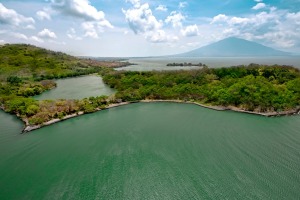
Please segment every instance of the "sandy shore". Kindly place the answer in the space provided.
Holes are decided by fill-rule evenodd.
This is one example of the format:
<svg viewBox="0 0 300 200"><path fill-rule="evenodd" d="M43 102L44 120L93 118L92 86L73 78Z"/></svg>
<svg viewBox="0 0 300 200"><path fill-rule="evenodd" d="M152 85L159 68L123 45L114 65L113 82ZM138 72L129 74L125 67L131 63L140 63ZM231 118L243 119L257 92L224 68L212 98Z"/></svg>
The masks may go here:
<svg viewBox="0 0 300 200"><path fill-rule="evenodd" d="M108 109L121 106L126 105L133 103L140 103L138 102L145 103L164 102L177 103L192 104L200 106L206 108L218 111L224 111L229 110L237 112L250 114L259 115L267 117L278 116L292 115L296 114L300 114L300 108L294 109L294 110L279 112L268 112L266 113L254 112L242 110L238 108L230 106L231 107L213 106L206 105L196 102L187 101L179 100L139 100L141 101L129 102L124 102L120 103L110 104L105 108L104 109ZM29 132L43 127L47 126L75 117L85 114L85 113L81 111L81 112L65 116L64 118L60 119L53 119L40 125L31 125L29 124L27 119L22 119L25 124L25 126L22 132L23 133ZM95 112L103 110L103 109L96 109Z"/></svg>

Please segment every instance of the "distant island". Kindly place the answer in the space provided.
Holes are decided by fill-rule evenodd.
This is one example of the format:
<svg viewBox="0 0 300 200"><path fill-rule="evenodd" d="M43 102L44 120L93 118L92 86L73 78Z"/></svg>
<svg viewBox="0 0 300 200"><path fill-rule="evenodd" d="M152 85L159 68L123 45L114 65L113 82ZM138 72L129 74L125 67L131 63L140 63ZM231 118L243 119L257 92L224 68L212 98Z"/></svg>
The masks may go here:
<svg viewBox="0 0 300 200"><path fill-rule="evenodd" d="M0 47L0 108L7 112L17 115L25 124L24 133L41 127L87 113L95 112L100 110L135 102L148 102L163 101L185 103L191 103L218 110L231 110L267 116L288 115L299 113L300 109L300 74L299 69L288 66L269 66L254 64L225 68L211 68L205 67L195 70L167 71L155 72L115 71L114 67L123 66L125 63L99 61L78 58L59 52L50 51L30 45L18 44L11 45L7 44ZM92 74L100 74L106 84L117 90L116 95L92 97L77 100L71 99L45 100L39 101L32 98L34 96L56 87L56 83L52 79L57 79Z"/></svg>
<svg viewBox="0 0 300 200"><path fill-rule="evenodd" d="M185 63L169 63L165 66L182 66L180 67L184 66L182 67L186 66L190 66L188 67L192 66L207 67L207 65L202 63L195 64L191 63L183 62Z"/></svg>
<svg viewBox="0 0 300 200"><path fill-rule="evenodd" d="M239 38L234 37L230 37L219 41L197 49L187 52L181 54L173 55L175 57L252 57L273 56L288 56L293 54L286 52L274 49L255 42L250 41Z"/></svg>

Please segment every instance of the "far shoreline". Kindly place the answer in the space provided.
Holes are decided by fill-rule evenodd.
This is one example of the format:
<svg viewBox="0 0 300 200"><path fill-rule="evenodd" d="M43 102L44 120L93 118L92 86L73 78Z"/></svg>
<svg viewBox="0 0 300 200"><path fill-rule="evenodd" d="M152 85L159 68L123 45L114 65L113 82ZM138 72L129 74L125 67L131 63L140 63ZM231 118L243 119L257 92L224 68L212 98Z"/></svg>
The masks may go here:
<svg viewBox="0 0 300 200"><path fill-rule="evenodd" d="M178 100L138 100L140 101L124 102L111 104L107 105L104 109L99 109L99 108L92 112L90 113L94 113L102 110L106 110L112 108L118 107L135 103L156 103L163 102L170 103L191 104L199 106L205 108L217 111L232 111L240 113L244 113L249 114L262 116L267 117L275 117L284 116L299 115L300 113L300 107L288 111L276 112L267 112L265 113L249 111L244 110L231 106L227 107L221 106L213 106L202 104L197 102ZM22 134L30 132L44 127L76 117L87 114L91 114L89 113L85 113L81 110L80 112L65 116L61 119L56 118L38 125L31 125L29 124L27 119L23 119L18 116L17 117L21 119L25 125L22 131ZM0 109L4 110L3 108Z"/></svg>

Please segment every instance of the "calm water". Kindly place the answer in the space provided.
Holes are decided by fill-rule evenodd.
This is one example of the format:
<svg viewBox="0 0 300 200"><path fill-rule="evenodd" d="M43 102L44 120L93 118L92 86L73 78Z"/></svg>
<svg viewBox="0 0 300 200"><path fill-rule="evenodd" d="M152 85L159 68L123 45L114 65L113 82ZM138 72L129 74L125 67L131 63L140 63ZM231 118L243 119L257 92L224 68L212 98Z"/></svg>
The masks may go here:
<svg viewBox="0 0 300 200"><path fill-rule="evenodd" d="M115 91L107 86L108 85L105 85L100 76L92 75L88 75L90 76L84 76L73 78L69 78L56 80L57 86L57 88L47 91L40 95L34 97L39 100L52 99L80 99L93 96L110 95L114 93Z"/></svg>
<svg viewBox="0 0 300 200"><path fill-rule="evenodd" d="M244 199L300 199L300 116L273 118L268 118L231 112L219 112L192 105L169 103L139 103L103 111L75 118L25 134L20 135L23 125L16 117L0 111L0 199L108 199ZM115 92L106 87L99 76L86 76L82 77L58 80L58 88L40 95L39 99L73 98L82 98L95 95L109 94Z"/></svg>
<svg viewBox="0 0 300 200"><path fill-rule="evenodd" d="M122 68L118 68L117 70L145 71L158 70L169 70L192 69L196 69L200 67L175 67L165 66L169 63L173 63L174 62L179 63L188 62L196 64L200 62L214 68L219 67L226 67L240 65L242 64L247 65L251 63L264 64L273 65L271 64L291 65L295 67L300 68L300 57L295 56L291 57L235 57L208 57L196 58L174 57L175 58L166 57L141 58L130 59L129 62L137 64L138 65L134 65Z"/></svg>
<svg viewBox="0 0 300 200"><path fill-rule="evenodd" d="M13 116L0 112L0 199L114 199L245 199L300 199L300 116L269 118L231 112L219 112L192 105L188 105L172 103L139 103L103 111L75 118L22 135L18 134L21 130L22 124Z"/></svg>

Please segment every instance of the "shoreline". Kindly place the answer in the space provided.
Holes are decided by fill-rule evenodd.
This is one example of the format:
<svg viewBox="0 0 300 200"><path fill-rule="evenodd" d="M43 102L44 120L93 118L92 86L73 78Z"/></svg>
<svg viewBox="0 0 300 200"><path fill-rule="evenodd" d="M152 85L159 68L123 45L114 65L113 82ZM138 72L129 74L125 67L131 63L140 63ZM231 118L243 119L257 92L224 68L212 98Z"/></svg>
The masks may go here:
<svg viewBox="0 0 300 200"><path fill-rule="evenodd" d="M138 102L142 102L146 103L157 102L169 102L178 103L191 104L198 105L198 106L210 109L217 111L232 111L242 113L257 115L268 117L285 116L293 115L296 114L300 114L300 107L289 111L275 112L260 112L248 111L240 109L236 107L230 106L226 107L222 106L212 106L203 104L196 102L180 100L142 100Z"/></svg>
<svg viewBox="0 0 300 200"><path fill-rule="evenodd" d="M89 113L85 113L82 111L80 111L80 112L68 115L65 116L61 119L56 118L38 125L30 125L27 119L24 119L20 118L24 123L25 126L24 127L22 131L22 133L27 133L41 128L47 126L63 121L76 117L86 114L90 114ZM93 112L92 113L112 108L130 104L130 102L121 102L123 103L111 104L106 107L107 108L101 109L97 109Z"/></svg>
<svg viewBox="0 0 300 200"><path fill-rule="evenodd" d="M257 115L266 117L287 116L293 115L300 114L300 108L297 108L293 110L288 111L276 112L268 112L264 113L249 111L242 110L238 108L230 106L231 107L215 106L211 106L203 104L196 102L180 100L138 100L140 101L124 102L111 104L107 105L107 107L103 109L97 109L93 112L92 113L100 111L125 105L127 105L135 103L146 103L167 102L172 103L189 104L193 104L204 108L211 109L217 111L232 111L242 113ZM80 112L69 115L67 115L61 119L53 119L49 121L39 125L29 125L28 120L26 119L21 119L24 123L25 125L22 131L22 133L27 133L31 131L39 129L43 127L47 126L63 121L89 113L85 113L81 110Z"/></svg>

